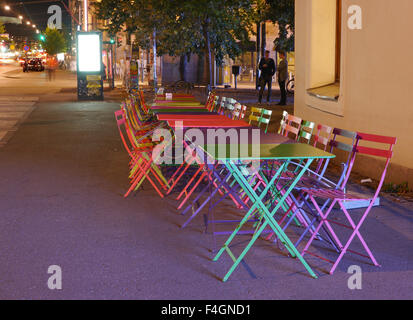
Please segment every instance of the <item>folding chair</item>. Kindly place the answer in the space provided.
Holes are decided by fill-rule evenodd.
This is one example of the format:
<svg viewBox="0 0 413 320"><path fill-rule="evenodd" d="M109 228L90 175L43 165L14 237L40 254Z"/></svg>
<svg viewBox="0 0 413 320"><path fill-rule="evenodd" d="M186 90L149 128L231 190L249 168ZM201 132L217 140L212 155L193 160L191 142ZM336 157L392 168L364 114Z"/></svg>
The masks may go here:
<svg viewBox="0 0 413 320"><path fill-rule="evenodd" d="M165 188L167 184L166 179L161 174L160 170L156 166L153 161L154 160L151 153L153 149L153 144L149 143L141 144L135 137L128 126L124 111L124 110L115 111L115 116L120 136L123 144L125 148L132 160L131 163L131 171L130 175L131 181L131 186L123 197L127 197L133 190L137 190L146 178L150 182L162 199L164 195L149 174L152 174L161 186L161 188Z"/></svg>
<svg viewBox="0 0 413 320"><path fill-rule="evenodd" d="M284 123L283 136L291 138L292 135L294 141L298 140L301 127L302 119L298 117L292 115L288 115L287 118L285 125Z"/></svg>
<svg viewBox="0 0 413 320"><path fill-rule="evenodd" d="M267 133L273 111L264 109L262 111L261 119L259 121L259 128L261 127L261 123L262 124L266 125L265 133ZM268 116L268 118L265 118L265 116Z"/></svg>
<svg viewBox="0 0 413 320"><path fill-rule="evenodd" d="M143 109L146 115L147 113L148 115L150 108L146 106L146 105L143 92L144 91L140 90L138 92L138 96L140 103L140 105Z"/></svg>
<svg viewBox="0 0 413 320"><path fill-rule="evenodd" d="M217 110L218 114L222 114L220 115L224 114L226 102L227 97L226 99L226 97L223 97L222 96L221 101L219 105L218 112Z"/></svg>
<svg viewBox="0 0 413 320"><path fill-rule="evenodd" d="M356 154L360 154L382 158L386 160L379 184L373 196L366 195L353 192L346 192L343 186L339 189L323 188L305 190L318 214L320 219L319 223L315 231L308 241L302 252L302 256L307 253L328 262L332 263L333 265L329 273L333 274L344 255L348 252L356 254L363 257L369 258L375 266L380 266L376 260L361 234L360 229L374 205L383 185L385 179L388 166L393 155L393 148L397 141L397 138L363 133L357 133L357 142L353 149L353 156L344 181L342 185L346 185L353 167ZM315 238L316 232L317 234L324 225L339 246L339 257L334 261L321 257L314 253L308 251ZM357 224L354 219L344 205L344 201L358 201L361 199L368 200L370 204L361 216ZM337 203L349 224L345 225L329 218L332 212L333 208ZM345 242L340 241L331 224L343 227L351 230L351 234ZM349 248L356 235L360 241L367 255L351 250ZM324 211L320 207L316 199L330 200L331 204ZM363 142L368 142L373 143L375 147L367 146L362 146ZM378 144L389 146L385 149L376 147Z"/></svg>
<svg viewBox="0 0 413 320"><path fill-rule="evenodd" d="M325 125L319 124L317 126L317 132L314 136L314 140L313 145L314 147L322 149L323 151L327 151L332 132L333 132L333 128ZM319 159L321 160L316 163L318 163L315 172L318 173L322 165L323 161L323 159Z"/></svg>
<svg viewBox="0 0 413 320"><path fill-rule="evenodd" d="M249 118L249 124L251 125L253 121L257 122L257 125L259 125L262 117L263 109L261 108L252 107L251 110L251 112Z"/></svg>
<svg viewBox="0 0 413 320"><path fill-rule="evenodd" d="M206 106L206 110L207 108L209 112L212 112L215 106L215 101L216 103L217 98L214 93L210 92L210 93L205 106Z"/></svg>
<svg viewBox="0 0 413 320"><path fill-rule="evenodd" d="M230 118L232 118L233 113L235 108L236 100L232 98L228 98L226 102L225 107L224 115L225 115Z"/></svg>
<svg viewBox="0 0 413 320"><path fill-rule="evenodd" d="M281 120L279 130L278 129L278 134L280 134L284 135L284 131L285 125L287 122L288 115L289 115L287 111L283 111L282 119Z"/></svg>
<svg viewBox="0 0 413 320"><path fill-rule="evenodd" d="M315 127L315 123L314 122L303 120L305 121L302 121L300 130L298 138L299 143L300 142L304 142L308 144L310 144L313 133Z"/></svg>
<svg viewBox="0 0 413 320"><path fill-rule="evenodd" d="M234 109L232 113L232 117L230 117L234 120L240 120L241 114L242 105L241 104L237 102L234 106Z"/></svg>
<svg viewBox="0 0 413 320"><path fill-rule="evenodd" d="M239 120L244 119L246 114L247 108L247 106L246 105L242 105L241 109L241 113L239 119Z"/></svg>
<svg viewBox="0 0 413 320"><path fill-rule="evenodd" d="M309 169L295 187L298 192L296 195L291 195L287 202L290 206L282 218L280 224L289 217L283 229L286 229L294 220L298 213L301 222L303 222L306 228L302 233L295 245L298 246L304 238L309 232L313 233L315 229L313 226L317 220L317 214L309 204L307 195L303 194L302 190L314 188L322 188L327 187L339 189L340 187L345 188L346 185L343 182L347 173L353 154L352 152L356 142L357 133L351 131L335 128L333 131L333 137L328 144L330 147L329 152L335 154L338 152L347 157L346 163L342 162L342 171L337 183L324 177L330 162L328 158L326 161L320 161L317 166L316 170ZM298 169L304 165L301 163L293 163L296 167L285 173L284 178L288 180L294 177ZM326 139L321 139L321 130L331 130L331 128L325 126L320 128L316 139L315 146L318 145L318 140L323 140L324 144ZM322 210L331 202L327 199L322 206ZM315 217L310 219L308 213Z"/></svg>

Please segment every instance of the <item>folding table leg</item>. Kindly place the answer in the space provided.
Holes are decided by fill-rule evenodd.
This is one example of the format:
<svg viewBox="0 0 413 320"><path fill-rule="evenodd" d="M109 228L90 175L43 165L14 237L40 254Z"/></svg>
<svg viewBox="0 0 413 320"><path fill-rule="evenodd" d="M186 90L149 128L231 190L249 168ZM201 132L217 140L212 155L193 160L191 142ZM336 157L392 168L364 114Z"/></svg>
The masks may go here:
<svg viewBox="0 0 413 320"><path fill-rule="evenodd" d="M306 172L312 161L313 160L309 159L296 178L291 184L288 190L279 200L274 209L270 212L263 202L264 197L268 193L275 181L285 169L289 161L283 163L260 195L257 194L251 187L248 182L240 171L236 164L230 161L227 162L229 170L233 172L235 177L243 188L255 202L248 212L244 217L238 227L234 231L221 249L215 257L213 261L217 261L225 250L235 262L222 280L226 281L238 265L260 235L269 224L270 226L290 253L292 257L297 257L312 277L317 279L317 277L313 271L274 219L273 217L285 201L301 177ZM258 209L262 214L265 221L259 229L254 235L246 247L237 259L228 248L233 239L241 228L249 218L251 213Z"/></svg>

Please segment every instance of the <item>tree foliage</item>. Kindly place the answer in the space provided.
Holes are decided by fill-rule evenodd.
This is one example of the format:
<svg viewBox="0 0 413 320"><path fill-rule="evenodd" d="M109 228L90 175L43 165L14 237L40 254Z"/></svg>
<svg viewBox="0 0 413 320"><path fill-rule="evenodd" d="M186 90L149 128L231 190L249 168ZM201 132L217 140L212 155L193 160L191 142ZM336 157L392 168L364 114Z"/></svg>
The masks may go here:
<svg viewBox="0 0 413 320"><path fill-rule="evenodd" d="M195 54L202 56L207 55L210 73L212 69L212 55L218 63L222 63L225 56L234 58L241 53L242 44L250 39L248 34L252 32L253 14L252 1L248 0L134 0L120 0L116 2L112 0L103 0L95 5L98 18L106 20L106 29L111 36L122 30L135 34L139 47L148 48L154 31L156 32L158 55L168 54L172 56L179 56Z"/></svg>
<svg viewBox="0 0 413 320"><path fill-rule="evenodd" d="M67 48L66 41L66 40L63 34L58 30L54 28L46 28L45 33L44 31L45 39L42 45L43 47L49 55L54 55L58 53L65 52Z"/></svg>
<svg viewBox="0 0 413 320"><path fill-rule="evenodd" d="M111 36L122 30L136 34L139 45L147 49L150 45L150 39L155 28L159 55L168 54L175 56L194 53L201 54L205 53L207 45L206 31L209 37L213 52L218 62L221 62L225 54L235 58L240 52L240 44L249 40L248 32L252 30L251 0L136 0L132 1L128 0L103 0L95 5L98 18L106 21L106 29Z"/></svg>
<svg viewBox="0 0 413 320"><path fill-rule="evenodd" d="M279 36L274 42L277 50L294 51L294 45L295 39L294 35L295 29L295 0L265 0L267 4L266 11L266 18L270 20L275 23L278 23L279 29Z"/></svg>

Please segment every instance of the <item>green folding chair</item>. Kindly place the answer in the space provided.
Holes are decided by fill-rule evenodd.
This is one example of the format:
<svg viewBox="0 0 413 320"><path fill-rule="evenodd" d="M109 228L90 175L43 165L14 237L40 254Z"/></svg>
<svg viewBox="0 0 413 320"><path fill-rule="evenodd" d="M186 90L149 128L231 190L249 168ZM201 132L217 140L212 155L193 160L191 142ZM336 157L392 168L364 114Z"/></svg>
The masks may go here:
<svg viewBox="0 0 413 320"><path fill-rule="evenodd" d="M249 124L251 125L253 121L256 122L258 127L260 125L260 121L262 117L263 111L263 109L261 108L252 107L251 109L251 113L249 117Z"/></svg>
<svg viewBox="0 0 413 320"><path fill-rule="evenodd" d="M315 123L310 121L303 120L301 124L300 132L299 133L298 140L299 142L303 142L307 144L310 144L312 136L313 136L313 132L315 128Z"/></svg>
<svg viewBox="0 0 413 320"><path fill-rule="evenodd" d="M262 113L261 118L259 121L259 127L261 127L261 123L262 124L266 125L265 133L267 133L273 111L271 110L269 110L263 109Z"/></svg>

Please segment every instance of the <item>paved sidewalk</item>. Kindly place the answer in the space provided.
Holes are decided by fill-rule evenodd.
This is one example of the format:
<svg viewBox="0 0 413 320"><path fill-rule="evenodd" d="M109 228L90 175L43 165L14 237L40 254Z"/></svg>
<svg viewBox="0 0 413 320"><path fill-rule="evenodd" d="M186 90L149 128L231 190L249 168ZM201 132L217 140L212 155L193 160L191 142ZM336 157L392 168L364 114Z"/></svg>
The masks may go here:
<svg viewBox="0 0 413 320"><path fill-rule="evenodd" d="M118 107L119 102L76 102L73 94L62 94L47 97L38 103L35 110L22 125L7 145L0 149L0 299L321 299L380 299L413 298L413 212L411 204L397 204L384 199L383 206L373 211L363 229L364 235L382 266L377 269L358 257L345 258L334 276L324 274L325 265L308 259L320 276L318 280L311 279L297 261L289 258L275 246L261 239L246 257L247 269L240 266L226 284L219 280L229 268L230 260L225 257L216 263L211 261L213 241L211 235L202 233L202 217L197 218L186 230L178 229L186 218L177 214L173 196L161 201L148 184L143 190L126 199L122 196L128 185L128 157L121 144L113 114ZM50 291L47 286L49 265L60 265L63 273L63 291ZM363 289L356 291L349 290L347 268L355 264L361 266L363 271ZM222 211L231 216L237 214L230 205L224 203ZM226 239L218 238L220 244Z"/></svg>
<svg viewBox="0 0 413 320"><path fill-rule="evenodd" d="M7 143L7 142L13 135L17 131L19 126L30 114L34 109L35 103L40 99L36 97L8 96L0 96L0 147Z"/></svg>

